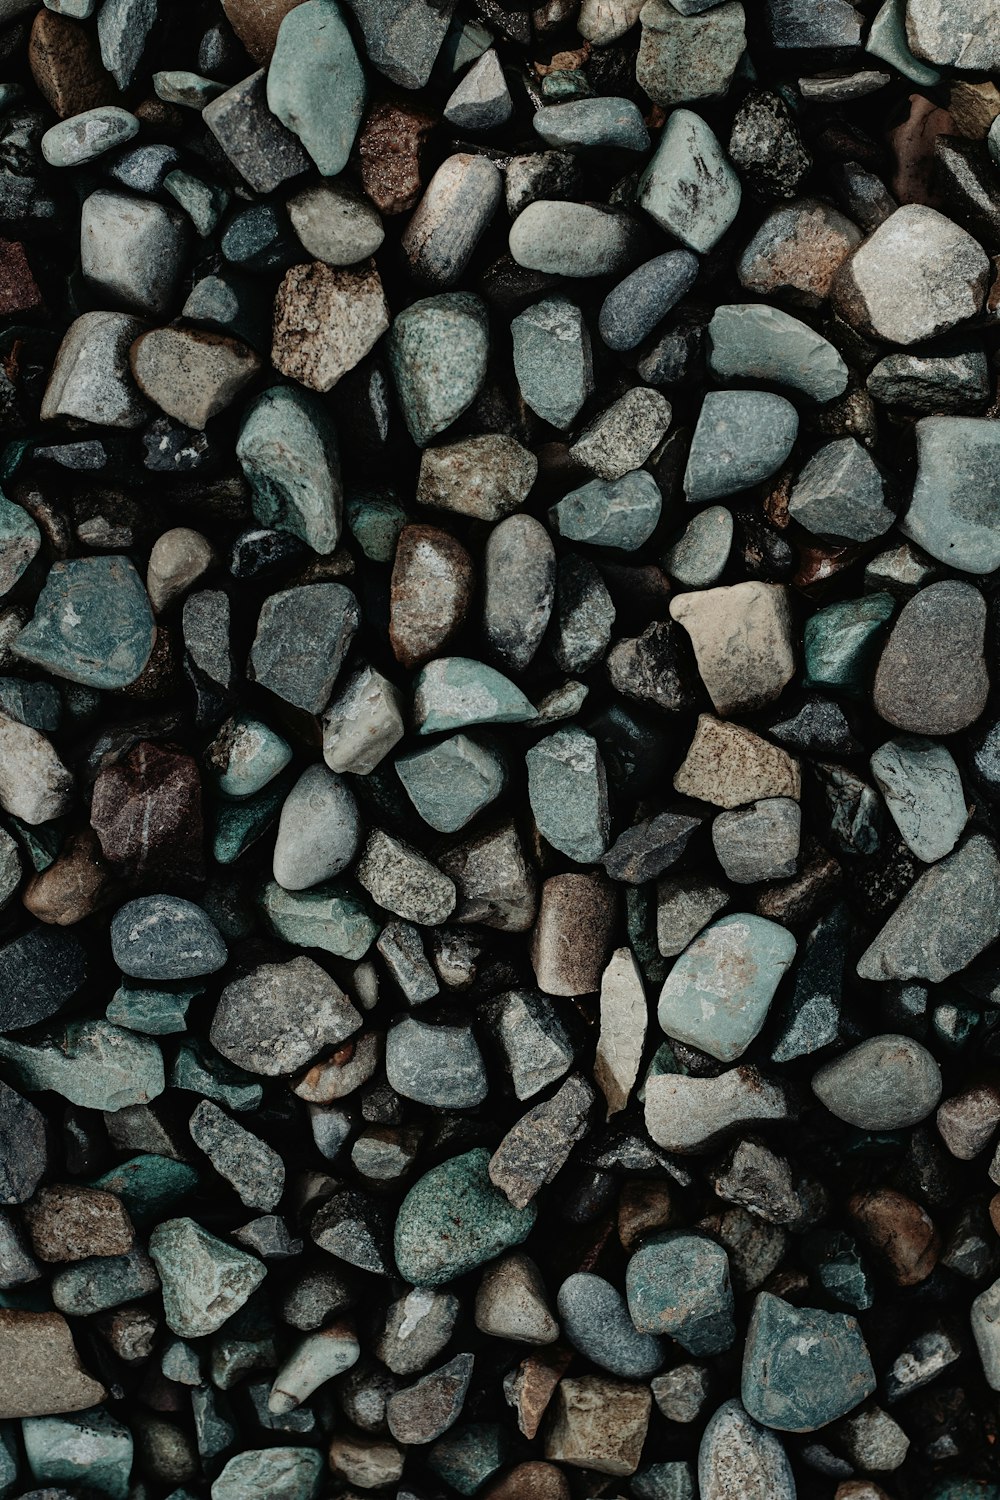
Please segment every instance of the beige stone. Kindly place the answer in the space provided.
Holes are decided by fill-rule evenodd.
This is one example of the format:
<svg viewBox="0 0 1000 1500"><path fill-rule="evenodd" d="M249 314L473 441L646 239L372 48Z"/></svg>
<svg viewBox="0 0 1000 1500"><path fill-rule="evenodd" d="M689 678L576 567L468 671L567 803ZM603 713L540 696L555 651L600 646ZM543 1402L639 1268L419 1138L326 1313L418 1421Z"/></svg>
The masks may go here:
<svg viewBox="0 0 1000 1500"><path fill-rule="evenodd" d="M239 393L258 374L262 364L260 356L240 340L206 330L169 327L151 330L141 335L130 348L130 364L135 381L145 396L175 420L193 429L203 430L209 420L227 408Z"/></svg>
<svg viewBox="0 0 1000 1500"><path fill-rule="evenodd" d="M354 269L335 269L320 261L291 267L285 275L275 300L272 362L279 371L311 389L325 393L362 360L389 327L389 310L374 260Z"/></svg>
<svg viewBox="0 0 1000 1500"><path fill-rule="evenodd" d="M0 1384L0 1418L23 1418L83 1410L105 1400L105 1388L83 1370L68 1322L57 1312L34 1312L0 1308L0 1367L4 1371Z"/></svg>
<svg viewBox="0 0 1000 1500"><path fill-rule="evenodd" d="M755 709L777 698L796 670L791 617L785 586L754 581L677 595L670 604L670 614L690 635L700 675L717 711L723 715Z"/></svg>
<svg viewBox="0 0 1000 1500"><path fill-rule="evenodd" d="M650 1077L646 1082L645 1113L646 1128L654 1142L668 1151L689 1154L710 1150L730 1132L767 1120L788 1120L794 1115L783 1086L764 1078L753 1066L743 1065L728 1070L715 1077L696 1078L678 1074L667 1074Z"/></svg>
<svg viewBox="0 0 1000 1500"><path fill-rule="evenodd" d="M801 793L801 775L799 763L785 751L740 725L701 715L686 756L673 779L676 792L703 800L725 809L743 806L762 798L789 797L797 800Z"/></svg>
<svg viewBox="0 0 1000 1500"><path fill-rule="evenodd" d="M611 1116L626 1107L637 1078L645 1041L647 1022L647 1005L642 975L632 951L627 946L616 950L602 976L600 1006L600 1031L595 1060L594 1077L607 1102L607 1117Z"/></svg>
<svg viewBox="0 0 1000 1500"><path fill-rule="evenodd" d="M148 562L146 585L151 603L156 614L161 613L206 573L215 561L214 549L201 533L186 527L176 527L162 534L153 545Z"/></svg>
<svg viewBox="0 0 1000 1500"><path fill-rule="evenodd" d="M634 1474L639 1464L650 1418L652 1399L649 1387L593 1376L561 1380L555 1397L553 1417L546 1439L545 1452L548 1459L615 1476L625 1477Z"/></svg>
<svg viewBox="0 0 1000 1500"><path fill-rule="evenodd" d="M539 1270L532 1259L522 1252L514 1252L487 1267L480 1282L475 1301L475 1324L480 1331L491 1336L533 1345L552 1344L559 1337L559 1327L547 1304L545 1290Z"/></svg>

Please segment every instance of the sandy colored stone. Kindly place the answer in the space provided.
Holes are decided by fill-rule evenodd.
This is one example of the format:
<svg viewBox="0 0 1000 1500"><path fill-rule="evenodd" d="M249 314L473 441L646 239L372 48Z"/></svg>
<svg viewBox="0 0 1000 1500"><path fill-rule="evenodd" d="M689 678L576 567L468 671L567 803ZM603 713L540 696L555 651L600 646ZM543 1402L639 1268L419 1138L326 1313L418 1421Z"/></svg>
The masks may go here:
<svg viewBox="0 0 1000 1500"><path fill-rule="evenodd" d="M717 711L723 715L755 709L776 698L795 673L792 622L785 587L752 580L735 585L676 595L670 603L670 615L684 627L692 641L699 672Z"/></svg>
<svg viewBox="0 0 1000 1500"><path fill-rule="evenodd" d="M652 1397L648 1387L594 1376L562 1380L556 1394L552 1422L546 1438L545 1451L547 1458L581 1468L593 1469L600 1473L623 1477L633 1474L638 1467L650 1417Z"/></svg>
<svg viewBox="0 0 1000 1500"><path fill-rule="evenodd" d="M5 1373L0 1388L0 1418L20 1418L83 1410L105 1400L105 1388L83 1370L68 1322L58 1313L0 1309L0 1365Z"/></svg>
<svg viewBox="0 0 1000 1500"><path fill-rule="evenodd" d="M565 1475L554 1465L538 1461L530 1461L517 1465L484 1492L484 1500L570 1500L570 1490Z"/></svg>
<svg viewBox="0 0 1000 1500"><path fill-rule="evenodd" d="M279 371L311 389L325 393L362 360L389 326L389 311L376 265L371 260L358 269L332 268L319 260L309 264L294 266L287 271L275 299L272 362Z"/></svg>
<svg viewBox="0 0 1000 1500"><path fill-rule="evenodd" d="M539 911L532 938L531 959L539 987L548 994L566 996L596 992L599 988L615 913L615 898L612 885L600 874L571 873L554 876L543 883Z"/></svg>
<svg viewBox="0 0 1000 1500"><path fill-rule="evenodd" d="M36 14L29 39L28 60L36 85L50 107L61 120L94 108L117 102L118 94L114 81L103 65L96 36L92 28L43 7Z"/></svg>
<svg viewBox="0 0 1000 1500"><path fill-rule="evenodd" d="M475 568L465 547L447 532L430 526L412 525L404 528L398 540L390 587L390 612L389 637L397 660L407 667L414 667L438 655L452 639L465 619L475 583Z"/></svg>
<svg viewBox="0 0 1000 1500"><path fill-rule="evenodd" d="M694 736L673 783L676 791L727 808L743 806L762 798L787 797L797 800L801 793L801 776L799 763L785 751L742 726L704 714L699 716Z"/></svg>
<svg viewBox="0 0 1000 1500"><path fill-rule="evenodd" d="M134 1233L130 1219L120 1199L113 1193L76 1184L55 1184L41 1188L24 1211L34 1252L42 1261L53 1263L77 1261L93 1256L114 1256L126 1254L132 1248Z"/></svg>
<svg viewBox="0 0 1000 1500"><path fill-rule="evenodd" d="M504 1398L515 1409L519 1431L530 1440L536 1436L555 1391L572 1358L571 1352L559 1346L542 1353L529 1355L504 1378Z"/></svg>
<svg viewBox="0 0 1000 1500"><path fill-rule="evenodd" d="M602 977L600 1007L600 1031L594 1066L594 1080L606 1097L608 1117L625 1108L637 1078L645 1041L647 1021L647 1005L641 971L631 950L626 947L616 949Z"/></svg>

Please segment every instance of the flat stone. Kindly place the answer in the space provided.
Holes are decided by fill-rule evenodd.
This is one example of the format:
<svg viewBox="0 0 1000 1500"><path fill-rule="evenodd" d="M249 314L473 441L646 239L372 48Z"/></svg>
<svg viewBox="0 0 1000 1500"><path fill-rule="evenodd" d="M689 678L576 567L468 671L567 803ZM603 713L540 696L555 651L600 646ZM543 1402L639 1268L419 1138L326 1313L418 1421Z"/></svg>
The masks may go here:
<svg viewBox="0 0 1000 1500"><path fill-rule="evenodd" d="M281 1198L285 1183L285 1168L281 1158L274 1149L234 1120L209 1099L202 1099L189 1119L189 1131L193 1142L204 1153L216 1171L233 1189L245 1206L267 1212L275 1208Z"/></svg>
<svg viewBox="0 0 1000 1500"><path fill-rule="evenodd" d="M688 249L703 254L712 249L732 223L740 206L741 183L711 129L700 116L687 109L675 109L669 116L654 154L640 179L636 201L658 225Z"/></svg>
<svg viewBox="0 0 1000 1500"><path fill-rule="evenodd" d="M466 1353L458 1355L439 1369L423 1377L411 1386L393 1394L386 1405L386 1421L390 1432L397 1441L415 1445L432 1442L455 1423L463 1407L473 1371L474 1357Z"/></svg>
<svg viewBox="0 0 1000 1500"><path fill-rule="evenodd" d="M887 355L874 366L866 381L866 388L876 401L887 406L905 406L922 416L957 413L981 410L988 403L990 394L988 365L982 348L972 347L947 354L927 355L901 352Z"/></svg>
<svg viewBox="0 0 1000 1500"><path fill-rule="evenodd" d="M130 139L138 132L139 122L131 113L117 106L106 104L74 115L49 128L43 136L40 144L42 153L49 165L59 168L81 165L93 160Z"/></svg>
<svg viewBox="0 0 1000 1500"><path fill-rule="evenodd" d="M846 1414L874 1391L876 1382L868 1351L856 1320L850 1315L794 1306L769 1293L760 1293L755 1303L747 1334L742 1377L742 1400L750 1416L768 1426L782 1431L811 1432Z"/></svg>
<svg viewBox="0 0 1000 1500"><path fill-rule="evenodd" d="M722 381L745 379L787 386L820 403L827 402L844 393L848 382L848 368L834 346L802 321L775 307L760 303L724 304L716 308L708 328L710 370Z"/></svg>
<svg viewBox="0 0 1000 1500"><path fill-rule="evenodd" d="M250 657L253 678L280 698L312 714L320 714L328 704L341 664L360 621L357 603L351 591L338 583L318 583L294 588L268 596L261 610Z"/></svg>
<svg viewBox="0 0 1000 1500"><path fill-rule="evenodd" d="M701 825L701 819L681 812L664 812L635 824L618 836L601 860L611 879L637 885L657 877L681 857L692 835Z"/></svg>
<svg viewBox="0 0 1000 1500"><path fill-rule="evenodd" d="M676 961L662 989L658 1006L658 1022L667 1035L704 1051L724 1062L730 1062L741 1056L762 1027L775 992L795 953L795 940L788 930L766 919L738 912L721 918L709 926Z"/></svg>
<svg viewBox="0 0 1000 1500"><path fill-rule="evenodd" d="M783 1447L773 1432L753 1421L739 1400L734 1398L720 1405L707 1425L701 1440L698 1459L698 1481L701 1500L727 1500L738 1495L743 1500L795 1500L797 1491L793 1470Z"/></svg>
<svg viewBox="0 0 1000 1500"><path fill-rule="evenodd" d="M593 1091L587 1081L576 1075L570 1075L551 1098L534 1106L515 1123L500 1142L489 1163L489 1177L518 1211L526 1208L544 1185L553 1180L565 1164L573 1147L585 1134L594 1097Z"/></svg>
<svg viewBox="0 0 1000 1500"><path fill-rule="evenodd" d="M395 763L397 773L411 801L424 822L438 832L453 833L465 826L499 795L505 783L504 763L494 751L464 735L459 735L399 758Z"/></svg>
<svg viewBox="0 0 1000 1500"><path fill-rule="evenodd" d="M55 1312L42 1312L0 1308L0 1347L8 1373L3 1396L0 1400L0 1415L4 1418L27 1418L85 1409L103 1401L107 1394L103 1386L84 1370L67 1320Z"/></svg>
<svg viewBox="0 0 1000 1500"><path fill-rule="evenodd" d="M497 166L487 156L458 153L447 158L432 177L404 233L401 245L415 279L429 287L446 288L454 285L462 275L481 237L494 217L503 195L503 179Z"/></svg>
<svg viewBox="0 0 1000 1500"><path fill-rule="evenodd" d="M395 1256L400 1275L420 1286L436 1286L449 1282L521 1243L532 1229L536 1212L533 1204L516 1210L488 1178L489 1152L481 1147L452 1158L425 1173L404 1198L397 1217L395 1231Z"/></svg>
<svg viewBox="0 0 1000 1500"><path fill-rule="evenodd" d="M713 848L727 878L739 884L785 879L795 874L798 865L801 817L798 803L788 798L771 798L758 801L747 808L720 813L712 824Z"/></svg>
<svg viewBox="0 0 1000 1500"><path fill-rule="evenodd" d="M605 1096L608 1118L626 1108L638 1077L647 1031L647 1005L642 974L631 949L624 947L616 950L602 976L600 999L600 1029L594 1064L594 1080Z"/></svg>
<svg viewBox="0 0 1000 1500"><path fill-rule="evenodd" d="M346 887L337 885L298 892L287 892L275 882L269 882L261 895L261 906L272 928L285 942L307 948L315 947L340 957L356 960L363 958L378 935L379 925L370 915L361 901Z"/></svg>
<svg viewBox="0 0 1000 1500"><path fill-rule="evenodd" d="M731 1348L736 1337L733 1296L728 1255L723 1247L704 1235L677 1232L652 1236L630 1259L626 1270L627 1305L635 1327L647 1333L668 1335L690 1354L700 1356L719 1354Z"/></svg>
<svg viewBox="0 0 1000 1500"><path fill-rule="evenodd" d="M1000 64L1000 20L985 0L959 0L957 7L946 6L939 0L907 0L905 17L907 41L917 57L936 64L975 71L994 72Z"/></svg>
<svg viewBox="0 0 1000 1500"><path fill-rule="evenodd" d="M441 657L425 665L418 678L414 692L413 711L415 726L420 735L465 728L477 724L530 722L535 716L535 709L514 683L486 664L462 657Z"/></svg>
<svg viewBox="0 0 1000 1500"><path fill-rule="evenodd" d="M858 962L858 973L862 979L922 979L937 984L963 969L999 936L998 893L1000 889L1000 862L990 839L976 832L953 852L920 875Z"/></svg>
<svg viewBox="0 0 1000 1500"><path fill-rule="evenodd" d="M267 73L267 105L272 114L296 135L323 176L332 178L341 172L347 163L361 119L365 95L364 74L346 24L334 0L307 0L289 10L280 25Z"/></svg>
<svg viewBox="0 0 1000 1500"><path fill-rule="evenodd" d="M664 1352L660 1339L647 1332L637 1331L621 1293L609 1281L592 1273L582 1272L570 1276L563 1282L558 1295L558 1309L566 1339L587 1359L612 1374L635 1379L644 1379L663 1364Z"/></svg>
<svg viewBox="0 0 1000 1500"><path fill-rule="evenodd" d="M23 1029L50 1018L79 993L89 975L86 950L72 934L36 926L0 946L0 1021L5 1032Z"/></svg>
<svg viewBox="0 0 1000 1500"><path fill-rule="evenodd" d="M648 1386L617 1381L595 1376L561 1379L555 1394L552 1418L546 1435L545 1456L553 1461L620 1477L633 1475L638 1467L648 1427L652 1401Z"/></svg>
<svg viewBox="0 0 1000 1500"><path fill-rule="evenodd" d="M460 1310L458 1299L450 1294L417 1287L392 1302L387 1309L384 1328L376 1341L375 1351L384 1364L395 1374L405 1376L415 1374L426 1367L442 1350L450 1338Z"/></svg>
<svg viewBox="0 0 1000 1500"><path fill-rule="evenodd" d="M155 639L155 628L146 590L131 561L125 556L102 556L56 562L52 564L30 622L18 635L13 646L17 655L66 679L91 687L113 689L129 686L140 676L150 657Z"/></svg>
<svg viewBox="0 0 1000 1500"><path fill-rule="evenodd" d="M949 580L929 585L913 596L902 608L879 662L873 689L874 706L883 719L901 729L915 734L948 735L965 728L983 713L989 690L989 679L983 653L987 606L978 590L962 581Z"/></svg>
<svg viewBox="0 0 1000 1500"><path fill-rule="evenodd" d="M114 960L126 975L143 980L169 981L197 977L215 972L225 964L228 954L224 941L206 912L194 903L179 897L161 895L135 898L117 911L111 925L111 943Z"/></svg>
<svg viewBox="0 0 1000 1500"><path fill-rule="evenodd" d="M390 365L408 431L418 447L425 447L431 439L449 426L473 402L485 378L489 339L486 305L471 293L447 293L415 302L395 317L387 343Z"/></svg>
<svg viewBox="0 0 1000 1500"><path fill-rule="evenodd" d="M746 46L744 8L735 0L713 5L700 13L680 12L666 0L647 0L640 15L642 31L636 66L636 81L654 103L665 106L722 97L727 93Z"/></svg>
<svg viewBox="0 0 1000 1500"><path fill-rule="evenodd" d="M82 1108L115 1111L136 1104L145 1104L163 1092L165 1085L162 1053L154 1042L101 1020L73 1021L28 1044L0 1038L0 1056L7 1060L17 1081L28 1090L52 1090Z"/></svg>
<svg viewBox="0 0 1000 1500"><path fill-rule="evenodd" d="M163 411L190 428L203 429L208 421L227 408L261 369L261 359L253 350L238 340L204 330L166 328L152 330L139 336L130 353L130 365L137 384L144 395Z"/></svg>
<svg viewBox="0 0 1000 1500"><path fill-rule="evenodd" d="M631 471L640 469L660 443L669 426L672 412L670 405L660 393L648 387L637 386L633 388L602 412L588 425L570 448L570 457L588 468L603 480L625 480Z"/></svg>
<svg viewBox="0 0 1000 1500"><path fill-rule="evenodd" d="M709 1151L732 1133L746 1130L766 1121L790 1121L795 1112L783 1086L764 1077L756 1068L744 1065L710 1078L696 1078L678 1074L653 1075L647 1078L645 1089L645 1123L652 1140L663 1149L685 1155Z"/></svg>
<svg viewBox="0 0 1000 1500"><path fill-rule="evenodd" d="M389 311L375 262L368 260L360 270L334 268L319 260L293 267L286 272L275 300L272 362L280 372L318 392L328 391L366 356L389 326ZM320 0L306 0L307 5Z"/></svg>
<svg viewBox="0 0 1000 1500"><path fill-rule="evenodd" d="M42 421L64 418L74 418L104 426L132 429L143 425L148 415L148 408L132 378L129 365L129 351L137 336L144 331L145 325L127 313L94 311L82 314L69 327L58 350L41 404L40 417Z"/></svg>
<svg viewBox="0 0 1000 1500"><path fill-rule="evenodd" d="M363 666L352 675L330 704L323 717L323 757L332 771L366 775L378 765L404 735L402 698L395 686L369 666Z"/></svg>
<svg viewBox="0 0 1000 1500"><path fill-rule="evenodd" d="M565 297L551 297L537 302L513 319L511 327L515 376L524 402L543 420L560 429L569 428L593 388L593 376L590 336L579 307Z"/></svg>
<svg viewBox="0 0 1000 1500"><path fill-rule="evenodd" d="M474 567L468 552L449 532L431 526L411 525L403 528L398 539L390 586L389 640L397 660L407 667L415 667L435 656L449 645L463 623L470 604L474 583Z"/></svg>
<svg viewBox="0 0 1000 1500"><path fill-rule="evenodd" d="M225 1058L251 1073L277 1077L305 1066L324 1048L337 1046L361 1025L361 1016L332 978L314 961L301 955L285 963L261 965L224 987L211 1024L211 1043Z"/></svg>
<svg viewBox="0 0 1000 1500"><path fill-rule="evenodd" d="M918 466L910 506L899 526L905 535L936 559L958 569L976 574L993 573L1000 565L1000 526L997 522L997 508L1000 503L1000 481L996 480L998 441L991 422L983 418L931 416L916 423Z"/></svg>
<svg viewBox="0 0 1000 1500"><path fill-rule="evenodd" d="M607 846L610 828L606 779L603 761L596 742L580 728L568 728L556 732L537 743L526 755L529 803L539 831L555 848L581 863L592 863L601 858Z"/></svg>
<svg viewBox="0 0 1000 1500"><path fill-rule="evenodd" d="M411 1016L406 1016L387 1033L385 1061L387 1079L392 1088L403 1097L434 1108L456 1110L473 1108L487 1097L488 1083L481 1053L471 1029L467 1027L430 1024Z"/></svg>
<svg viewBox="0 0 1000 1500"><path fill-rule="evenodd" d="M911 852L926 863L933 863L951 852L962 833L969 816L960 773L954 758L945 746L923 738L901 737L886 742L869 758L873 775L902 838Z"/></svg>
<svg viewBox="0 0 1000 1500"><path fill-rule="evenodd" d="M829 294L836 272L863 239L862 230L839 210L819 199L808 197L771 209L737 261L737 274L743 287L762 296L786 299L810 308L819 307Z"/></svg>
<svg viewBox="0 0 1000 1500"><path fill-rule="evenodd" d="M505 123L512 113L513 105L501 65L495 50L488 46L452 92L444 108L444 117L458 129L480 131L493 129Z"/></svg>
<svg viewBox="0 0 1000 1500"><path fill-rule="evenodd" d="M120 303L141 314L156 315L167 312L180 274L189 234L183 216L175 209L146 198L102 189L88 195L81 208L81 270L96 296Z"/></svg>
<svg viewBox="0 0 1000 1500"><path fill-rule="evenodd" d="M241 1308L264 1278L267 1269L257 1259L215 1237L190 1218L175 1218L159 1223L149 1237L149 1251L160 1277L166 1323L172 1332L183 1338L206 1336L217 1331Z"/></svg>
<svg viewBox="0 0 1000 1500"><path fill-rule="evenodd" d="M509 250L517 264L531 270L574 278L621 274L639 257L645 239L640 226L626 215L585 204L541 198L529 204L516 218L509 233Z"/></svg>
<svg viewBox="0 0 1000 1500"><path fill-rule="evenodd" d="M533 120L534 130L550 147L573 150L600 147L611 149L645 151L649 145L649 137L639 109L630 99L605 97L572 100L566 103L546 106L536 111Z"/></svg>
<svg viewBox="0 0 1000 1500"><path fill-rule="evenodd" d="M607 347L622 352L635 348L650 334L672 308L694 285L699 269L699 261L690 251L673 250L646 262L628 275L606 297L600 311L599 326L601 337Z"/></svg>
<svg viewBox="0 0 1000 1500"><path fill-rule="evenodd" d="M732 586L676 595L670 603L670 615L682 625L691 639L701 678L717 711L722 715L757 708L777 697L794 674L795 662L791 620L785 587L750 581Z"/></svg>
<svg viewBox="0 0 1000 1500"><path fill-rule="evenodd" d="M831 288L832 301L841 316L861 333L906 346L940 334L975 316L983 306L989 275L986 254L973 237L935 209L920 203L909 203L896 210L842 265Z"/></svg>
<svg viewBox="0 0 1000 1500"><path fill-rule="evenodd" d="M751 487L770 477L788 458L798 432L798 415L793 406L784 398L768 391L709 391L704 397L690 448L684 478L684 492L689 503L718 499Z"/></svg>
<svg viewBox="0 0 1000 1500"><path fill-rule="evenodd" d="M694 736L682 764L674 778L675 791L727 808L738 807L768 797L789 797L797 800L800 796L801 778L798 762L781 749L742 726L703 715L699 716Z"/></svg>
<svg viewBox="0 0 1000 1500"><path fill-rule="evenodd" d="M267 1495L270 1500L313 1500L325 1469L323 1456L316 1448L298 1447L273 1447L244 1451L229 1459L211 1486L211 1500L243 1500L254 1493Z"/></svg>
<svg viewBox="0 0 1000 1500"><path fill-rule="evenodd" d="M421 458L416 497L419 503L488 521L499 521L518 508L528 496L537 475L537 459L515 439L505 434L485 434L425 450Z"/></svg>
<svg viewBox="0 0 1000 1500"><path fill-rule="evenodd" d="M293 228L307 254L333 267L352 266L374 255L384 241L384 231L379 213L368 200L340 181L336 180L311 184L291 195L286 205Z"/></svg>
<svg viewBox="0 0 1000 1500"><path fill-rule="evenodd" d="M941 1097L942 1087L940 1070L932 1055L919 1043L908 1037L888 1034L867 1039L824 1066L812 1078L812 1088L818 1099L838 1118L861 1129L871 1131L897 1130L919 1123L935 1109Z"/></svg>
<svg viewBox="0 0 1000 1500"><path fill-rule="evenodd" d="M35 1417L23 1421L22 1434L29 1471L35 1480L53 1485L74 1484L82 1479L110 1500L127 1500L128 1478L133 1459L134 1445L132 1431L107 1411L99 1408L76 1417ZM47 1493L66 1494L72 1491L52 1489Z"/></svg>
<svg viewBox="0 0 1000 1500"><path fill-rule="evenodd" d="M895 521L895 515L886 503L882 476L867 451L852 437L845 437L825 445L807 463L796 478L788 503L789 514L809 531L836 538L863 542L873 540L884 534Z"/></svg>
<svg viewBox="0 0 1000 1500"><path fill-rule="evenodd" d="M254 192L261 194L271 193L285 182L304 173L310 167L310 158L297 137L268 109L266 71L261 69L233 86L205 107L201 116L228 159Z"/></svg>

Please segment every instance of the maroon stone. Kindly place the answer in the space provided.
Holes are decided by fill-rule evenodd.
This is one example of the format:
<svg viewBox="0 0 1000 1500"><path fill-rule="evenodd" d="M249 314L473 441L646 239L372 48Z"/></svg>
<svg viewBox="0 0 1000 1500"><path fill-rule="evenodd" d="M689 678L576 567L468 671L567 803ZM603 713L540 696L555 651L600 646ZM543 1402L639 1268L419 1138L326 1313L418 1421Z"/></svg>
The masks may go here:
<svg viewBox="0 0 1000 1500"><path fill-rule="evenodd" d="M106 859L113 867L138 879L153 879L158 884L181 885L204 876L203 825L200 779L195 760L183 752L142 741L121 761L102 770L95 781L90 818Z"/></svg>

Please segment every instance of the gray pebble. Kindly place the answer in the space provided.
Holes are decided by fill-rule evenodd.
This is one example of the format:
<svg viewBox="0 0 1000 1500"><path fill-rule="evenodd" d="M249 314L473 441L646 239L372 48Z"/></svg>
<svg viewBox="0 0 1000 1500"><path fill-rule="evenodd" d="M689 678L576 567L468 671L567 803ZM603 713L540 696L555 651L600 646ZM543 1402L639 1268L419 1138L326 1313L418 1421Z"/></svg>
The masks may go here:
<svg viewBox="0 0 1000 1500"><path fill-rule="evenodd" d="M583 204L538 199L530 204L516 217L509 236L510 253L518 264L532 270L575 278L620 274L641 255L644 236L640 226L625 214Z"/></svg>
<svg viewBox="0 0 1000 1500"><path fill-rule="evenodd" d="M282 807L273 859L273 877L283 889L294 891L308 889L339 874L353 860L360 834L360 822L356 802L348 784L323 765L312 765L305 770L286 797Z"/></svg>
<svg viewBox="0 0 1000 1500"><path fill-rule="evenodd" d="M392 1088L404 1097L432 1107L451 1110L473 1108L487 1097L488 1083L481 1053L471 1028L427 1023L412 1017L405 1017L387 1033L385 1057L386 1076Z"/></svg>
<svg viewBox="0 0 1000 1500"><path fill-rule="evenodd" d="M801 817L799 804L789 798L771 798L754 802L751 807L719 813L712 824L713 847L725 874L729 879L741 884L786 879L795 873L798 861Z"/></svg>
<svg viewBox="0 0 1000 1500"><path fill-rule="evenodd" d="M645 1379L662 1365L665 1356L661 1340L650 1333L636 1331L621 1293L603 1277L590 1273L576 1273L563 1282L558 1294L557 1307L566 1337L587 1359L613 1374L628 1378Z"/></svg>
<svg viewBox="0 0 1000 1500"><path fill-rule="evenodd" d="M599 317L599 329L603 342L614 351L632 350L647 337L666 314L693 286L698 274L699 262L689 251L673 250L659 256L637 268L610 292L602 305Z"/></svg>
<svg viewBox="0 0 1000 1500"><path fill-rule="evenodd" d="M919 1123L937 1107L942 1093L941 1072L933 1056L918 1042L906 1036L888 1034L868 1038L820 1069L812 1078L812 1089L818 1099L837 1118L865 1131L899 1130Z"/></svg>
<svg viewBox="0 0 1000 1500"><path fill-rule="evenodd" d="M404 233L401 244L415 279L429 287L444 289L454 285L465 269L480 238L492 219L501 201L503 182L499 169L488 157L459 153L447 158L432 177Z"/></svg>
<svg viewBox="0 0 1000 1500"><path fill-rule="evenodd" d="M167 312L182 268L188 237L184 216L155 201L101 189L86 198L81 208L81 267L84 276L97 293L141 313L156 314Z"/></svg>

